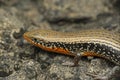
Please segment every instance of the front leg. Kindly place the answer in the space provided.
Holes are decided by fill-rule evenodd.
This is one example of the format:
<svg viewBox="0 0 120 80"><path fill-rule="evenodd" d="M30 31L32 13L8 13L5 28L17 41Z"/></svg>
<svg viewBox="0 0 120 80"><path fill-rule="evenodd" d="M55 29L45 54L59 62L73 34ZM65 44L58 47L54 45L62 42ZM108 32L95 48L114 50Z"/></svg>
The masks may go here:
<svg viewBox="0 0 120 80"><path fill-rule="evenodd" d="M61 64L64 65L75 67L79 65L80 64L78 64L81 57L81 54L83 54L83 52L79 53L74 53L75 55L73 62L65 62ZM72 52L72 54L73 54L73 53Z"/></svg>

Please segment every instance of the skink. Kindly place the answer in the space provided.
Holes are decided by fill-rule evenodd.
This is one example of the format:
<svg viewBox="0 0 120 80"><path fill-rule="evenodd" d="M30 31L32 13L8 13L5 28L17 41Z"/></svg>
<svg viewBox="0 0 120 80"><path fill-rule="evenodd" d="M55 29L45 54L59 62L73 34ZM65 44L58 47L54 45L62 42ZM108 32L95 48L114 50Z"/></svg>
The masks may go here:
<svg viewBox="0 0 120 80"><path fill-rule="evenodd" d="M23 37L29 42L32 44L45 50L55 52L64 54L69 55L75 56L75 59L74 64L77 65L78 63L79 57L84 56L95 56L104 58L109 60L120 66L120 34L118 33L113 33L113 32L102 29L95 29L91 30L83 30L76 32L61 32L50 30L36 30L24 33Z"/></svg>

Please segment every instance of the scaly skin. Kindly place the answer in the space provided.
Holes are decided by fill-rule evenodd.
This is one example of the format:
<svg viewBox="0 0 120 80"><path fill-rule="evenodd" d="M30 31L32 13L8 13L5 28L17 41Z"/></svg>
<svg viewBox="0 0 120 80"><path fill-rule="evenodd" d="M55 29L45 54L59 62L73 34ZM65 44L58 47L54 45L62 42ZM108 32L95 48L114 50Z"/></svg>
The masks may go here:
<svg viewBox="0 0 120 80"><path fill-rule="evenodd" d="M82 30L78 32L60 32L49 30L36 30L24 33L24 38L29 42L45 50L55 52L64 54L69 55L76 56L75 59L76 60L75 64L78 64L77 58L83 56L95 56L104 58L109 60L120 66L120 34L116 33L115 33L101 29L95 29L91 30Z"/></svg>
<svg viewBox="0 0 120 80"><path fill-rule="evenodd" d="M101 29L94 29L92 30L82 30L78 32L60 32L49 30L36 30L24 33L23 37L29 42L34 45L43 49L49 51L60 53L67 55L75 56L74 60L74 64L71 66L75 66L78 65L78 62L81 56L95 56L104 58L109 60L110 61L114 62L119 68L120 64L120 35L119 33L115 33ZM101 76L88 73L88 75L89 75L93 76L95 80L108 80L112 78L110 76L114 75L114 74L117 69L116 66L109 74L108 72L108 76ZM118 76L120 76L119 74Z"/></svg>

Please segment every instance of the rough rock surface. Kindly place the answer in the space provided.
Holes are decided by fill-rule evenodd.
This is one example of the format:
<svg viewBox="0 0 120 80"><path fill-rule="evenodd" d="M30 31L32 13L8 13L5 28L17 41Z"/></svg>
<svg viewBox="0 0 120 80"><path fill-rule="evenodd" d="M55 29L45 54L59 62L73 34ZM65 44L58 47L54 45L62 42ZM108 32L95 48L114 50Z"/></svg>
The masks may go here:
<svg viewBox="0 0 120 80"><path fill-rule="evenodd" d="M94 58L91 60L89 60L85 57L81 59L79 63L80 65L77 67L64 66L61 64L65 61L69 61L71 62L73 61L73 57L58 54L42 50L28 43L24 40L22 36L24 32L36 29L51 29L64 32L71 31L77 31L82 29L101 28L120 33L120 13L119 11L120 7L118 4L120 1L118 0L65 0L0 0L0 54L0 80L93 80L95 79L91 76L86 74L89 73L96 75L105 75L109 73L116 65L113 63L104 59L100 58ZM111 80L119 80L120 76L112 76ZM120 70L119 73L116 74L120 74Z"/></svg>

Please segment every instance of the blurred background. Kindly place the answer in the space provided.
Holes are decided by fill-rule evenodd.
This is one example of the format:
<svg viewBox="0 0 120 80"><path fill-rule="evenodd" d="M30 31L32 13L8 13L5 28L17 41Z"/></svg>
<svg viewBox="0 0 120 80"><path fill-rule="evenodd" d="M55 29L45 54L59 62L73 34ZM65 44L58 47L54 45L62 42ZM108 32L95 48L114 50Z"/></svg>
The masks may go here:
<svg viewBox="0 0 120 80"><path fill-rule="evenodd" d="M100 59L98 58L91 61L87 60L86 58L82 60L81 61L80 67L74 67L76 68L62 66L61 63L63 60L68 61L72 61L73 59L71 57L47 52L39 49L25 42L22 36L24 32L33 30L38 29L50 29L63 32L74 31L78 31L82 29L100 29L102 28L111 31L115 32L120 33L120 0L0 0L0 80L94 80L91 76L87 76L85 72L89 72L93 73L97 75L102 75L106 74L115 66L113 63L109 63L109 61L105 61L104 59ZM114 80L120 79L114 76L114 77L111 78Z"/></svg>

